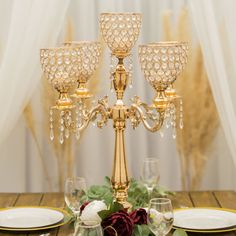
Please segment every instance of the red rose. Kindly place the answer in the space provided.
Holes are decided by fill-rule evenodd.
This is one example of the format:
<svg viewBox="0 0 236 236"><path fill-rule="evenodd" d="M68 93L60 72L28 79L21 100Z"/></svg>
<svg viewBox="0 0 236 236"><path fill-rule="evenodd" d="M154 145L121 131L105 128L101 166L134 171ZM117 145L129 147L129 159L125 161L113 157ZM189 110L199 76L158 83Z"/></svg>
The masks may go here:
<svg viewBox="0 0 236 236"><path fill-rule="evenodd" d="M80 215L84 209L90 202L88 201L86 202L85 202L81 205L80 210Z"/></svg>
<svg viewBox="0 0 236 236"><path fill-rule="evenodd" d="M134 224L139 224L139 225L143 224L147 224L147 213L145 209L141 208L139 209L137 209L131 213L130 212L130 216L133 220Z"/></svg>
<svg viewBox="0 0 236 236"><path fill-rule="evenodd" d="M108 217L103 220L101 224L104 230L104 235L107 236L131 236L133 231L134 226L134 222L133 221L128 214L124 211L120 211L112 214Z"/></svg>

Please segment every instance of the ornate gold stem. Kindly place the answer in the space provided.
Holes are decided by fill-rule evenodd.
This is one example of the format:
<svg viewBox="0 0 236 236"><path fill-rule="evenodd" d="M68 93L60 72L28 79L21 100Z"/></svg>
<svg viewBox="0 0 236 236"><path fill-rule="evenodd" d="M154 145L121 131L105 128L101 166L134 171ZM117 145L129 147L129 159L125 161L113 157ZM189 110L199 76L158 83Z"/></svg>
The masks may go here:
<svg viewBox="0 0 236 236"><path fill-rule="evenodd" d="M131 205L127 202L128 195L129 179L128 174L126 157L124 136L125 124L124 122L120 122L123 124L118 124L115 128L114 126L115 132L115 151L114 156L113 171L111 180L114 191L114 194L117 202L121 203L125 208L130 208Z"/></svg>

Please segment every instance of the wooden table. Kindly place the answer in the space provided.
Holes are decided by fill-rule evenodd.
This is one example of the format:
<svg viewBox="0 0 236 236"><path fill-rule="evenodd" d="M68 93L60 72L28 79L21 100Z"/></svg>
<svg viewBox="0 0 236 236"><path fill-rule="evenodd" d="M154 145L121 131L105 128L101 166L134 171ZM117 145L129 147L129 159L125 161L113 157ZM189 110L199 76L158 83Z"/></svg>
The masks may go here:
<svg viewBox="0 0 236 236"><path fill-rule="evenodd" d="M218 191L214 192L207 191L203 192L190 192L192 193L184 192L178 192L172 201L175 208L184 207L190 207L194 206L199 207L204 207L208 206L215 207L220 207L236 209L236 192L230 191ZM64 197L62 193L35 193L31 194L27 193L18 194L10 193L0 193L0 208L8 207L13 206L36 206L36 205L56 207L63 208L65 205L64 201ZM49 236L67 236L71 233L73 233L73 225L65 225L59 228L46 231L35 232L29 233L15 233L3 231L0 231L0 235L5 235L3 236L12 235L16 235L27 236L25 235L34 236L45 236L42 234L50 233ZM221 235L236 236L236 232L229 232L231 233L213 234L214 235ZM188 235L204 235L203 233L199 234L192 234L188 233Z"/></svg>

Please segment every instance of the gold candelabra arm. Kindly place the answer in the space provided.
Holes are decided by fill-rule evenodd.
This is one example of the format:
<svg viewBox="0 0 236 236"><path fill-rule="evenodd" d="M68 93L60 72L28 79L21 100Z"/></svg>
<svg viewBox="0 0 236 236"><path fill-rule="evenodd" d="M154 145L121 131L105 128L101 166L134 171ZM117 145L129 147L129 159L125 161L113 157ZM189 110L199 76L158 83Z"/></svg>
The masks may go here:
<svg viewBox="0 0 236 236"><path fill-rule="evenodd" d="M132 125L134 129L142 122L145 128L150 131L153 132L159 131L163 124L165 116L165 109L160 109L158 108L154 105L146 105L148 104L142 102L139 97L135 97L133 100L134 102L131 106L130 108L129 115ZM151 125L149 121L151 121Z"/></svg>
<svg viewBox="0 0 236 236"><path fill-rule="evenodd" d="M110 114L109 108L107 102L107 97L106 95L103 99L99 100L97 105L89 110L86 109L82 110L81 119L80 123L77 122L67 118L70 111L69 110L65 110L63 114L64 125L66 129L68 129L76 133L77 132L81 132L88 127L89 123L98 119L98 116L100 116L100 118L97 122L97 126L100 128L102 128L107 122L109 118Z"/></svg>

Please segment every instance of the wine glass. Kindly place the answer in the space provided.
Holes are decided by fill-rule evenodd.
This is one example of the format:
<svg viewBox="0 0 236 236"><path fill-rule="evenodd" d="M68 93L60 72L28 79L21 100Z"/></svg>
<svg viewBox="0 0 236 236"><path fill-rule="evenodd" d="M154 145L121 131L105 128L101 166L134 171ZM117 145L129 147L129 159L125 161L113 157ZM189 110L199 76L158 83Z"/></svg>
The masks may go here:
<svg viewBox="0 0 236 236"><path fill-rule="evenodd" d="M67 205L72 211L75 216L78 216L80 212L81 202L85 194L86 188L86 183L84 178L80 177L69 177L71 178L67 178L65 184L65 194L64 192L65 201Z"/></svg>
<svg viewBox="0 0 236 236"><path fill-rule="evenodd" d="M162 236L167 235L170 231L172 227L173 223L173 210L171 202L171 200L166 198L154 198L149 201L148 215L148 220L147 218L149 228L155 235Z"/></svg>
<svg viewBox="0 0 236 236"><path fill-rule="evenodd" d="M103 231L101 225L95 221L87 221L83 222L81 221L77 223L75 227L75 232L74 236L103 236Z"/></svg>
<svg viewBox="0 0 236 236"><path fill-rule="evenodd" d="M141 171L141 179L143 183L147 189L149 193L149 197L150 196L154 188L158 183L160 178L159 167L159 159L155 158L145 158L143 161Z"/></svg>

